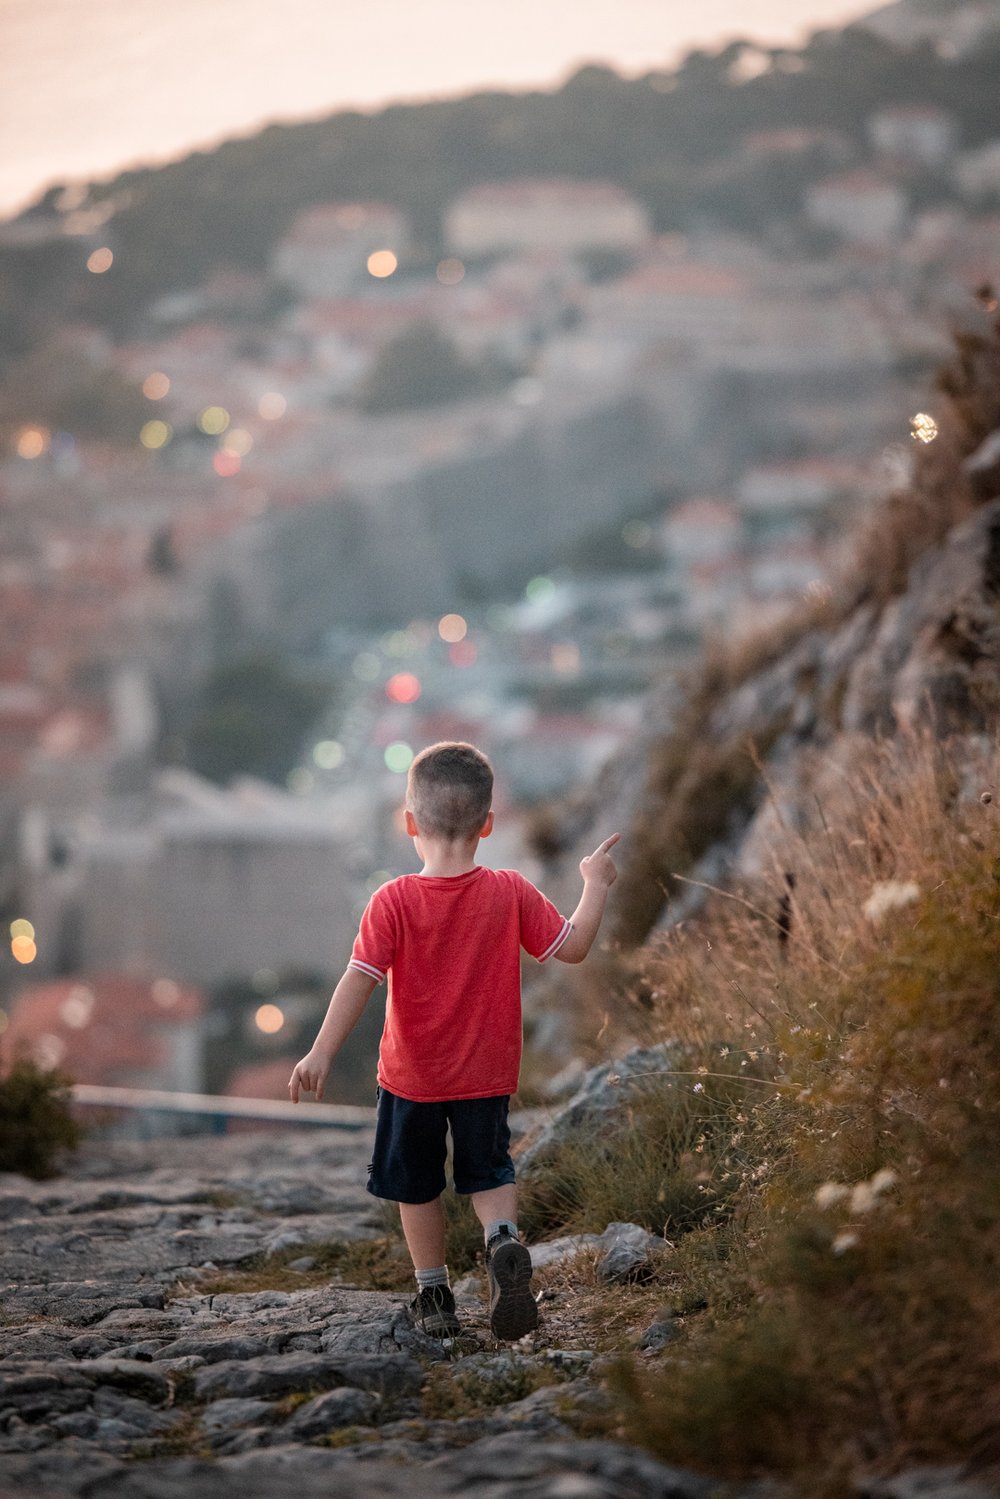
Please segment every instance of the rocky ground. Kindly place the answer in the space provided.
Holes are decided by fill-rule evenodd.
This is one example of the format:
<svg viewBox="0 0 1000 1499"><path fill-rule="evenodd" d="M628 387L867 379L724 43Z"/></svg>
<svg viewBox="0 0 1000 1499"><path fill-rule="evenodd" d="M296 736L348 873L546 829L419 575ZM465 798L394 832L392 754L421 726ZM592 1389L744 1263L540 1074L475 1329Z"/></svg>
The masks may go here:
<svg viewBox="0 0 1000 1499"><path fill-rule="evenodd" d="M608 1358L589 1344L569 1297L546 1291L539 1333L513 1348L496 1345L489 1332L481 1277L469 1276L457 1289L467 1334L447 1346L426 1338L410 1321L407 1291L373 1291L317 1276L310 1244L359 1243L386 1233L380 1207L362 1190L371 1141L366 1132L314 1131L87 1145L66 1175L44 1183L0 1176L0 1499L174 1499L308 1499L321 1495L475 1496L479 1499L694 1499L778 1493L766 1484L731 1490L699 1475L672 1469L616 1438L614 1410L603 1381ZM875 1486L862 1492L887 1499L975 1494L931 1473L916 1487ZM643 1250L636 1233L613 1231L595 1252L610 1248L620 1261ZM670 1327L653 1324L645 1337L645 1357L658 1358L671 1341ZM291 1264L281 1273L291 1289L259 1289L276 1254ZM246 1289L218 1289L226 1271ZM565 1245L538 1256L556 1260Z"/></svg>
<svg viewBox="0 0 1000 1499"><path fill-rule="evenodd" d="M470 1276L458 1290L466 1336L444 1347L415 1328L408 1313L409 1291L378 1292L315 1279L308 1246L333 1240L351 1242L385 1235L383 1210L362 1190L371 1141L366 1132L314 1131L140 1142L90 1143L64 1176L45 1183L0 1176L0 1491L5 1495L81 1495L90 1499L268 1495L442 1494L609 1496L654 1495L702 1499L713 1486L694 1474L673 1473L632 1447L579 1434L610 1425L598 1358L575 1337L552 1339L560 1308L553 1306L538 1335L511 1350L491 1339L480 1276ZM213 1281L301 1247L285 1277L301 1276L303 1289L213 1292Z"/></svg>

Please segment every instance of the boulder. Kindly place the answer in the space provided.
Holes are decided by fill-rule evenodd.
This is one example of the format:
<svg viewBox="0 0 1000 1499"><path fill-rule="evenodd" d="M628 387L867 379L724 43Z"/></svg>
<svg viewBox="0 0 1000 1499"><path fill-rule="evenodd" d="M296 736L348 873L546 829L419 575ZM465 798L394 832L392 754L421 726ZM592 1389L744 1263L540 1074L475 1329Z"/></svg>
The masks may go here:
<svg viewBox="0 0 1000 1499"><path fill-rule="evenodd" d="M612 1135L623 1123L623 1110L653 1078L662 1087L672 1072L684 1071L688 1053L684 1046L675 1042L665 1042L655 1046L634 1049L622 1057L599 1065L589 1070L569 1101L557 1111L518 1155L518 1167L521 1174L528 1174L540 1168L558 1148L585 1130L589 1134Z"/></svg>

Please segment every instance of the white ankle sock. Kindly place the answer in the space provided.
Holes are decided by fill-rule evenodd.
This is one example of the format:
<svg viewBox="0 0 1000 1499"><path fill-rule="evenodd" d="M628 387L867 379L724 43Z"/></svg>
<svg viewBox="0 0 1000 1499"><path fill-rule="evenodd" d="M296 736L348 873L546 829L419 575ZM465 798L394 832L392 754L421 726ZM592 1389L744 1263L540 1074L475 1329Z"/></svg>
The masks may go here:
<svg viewBox="0 0 1000 1499"><path fill-rule="evenodd" d="M484 1231L486 1244L489 1244L490 1240L504 1229L508 1231L512 1237L517 1238L518 1234L517 1224L509 1220L498 1220L489 1224Z"/></svg>
<svg viewBox="0 0 1000 1499"><path fill-rule="evenodd" d="M439 1267L415 1271L418 1289L422 1289L438 1285L450 1287L449 1273L446 1264Z"/></svg>

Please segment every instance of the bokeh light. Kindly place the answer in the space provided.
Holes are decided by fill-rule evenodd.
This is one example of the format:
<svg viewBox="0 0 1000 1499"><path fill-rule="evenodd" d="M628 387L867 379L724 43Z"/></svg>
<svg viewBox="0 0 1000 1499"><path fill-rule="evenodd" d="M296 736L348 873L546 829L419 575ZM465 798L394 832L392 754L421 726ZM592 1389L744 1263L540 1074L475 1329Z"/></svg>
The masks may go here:
<svg viewBox="0 0 1000 1499"><path fill-rule="evenodd" d="M238 473L242 465L242 460L238 454L224 449L213 454L212 466L217 475L221 477L231 477Z"/></svg>
<svg viewBox="0 0 1000 1499"><path fill-rule="evenodd" d="M241 457L249 453L254 444L252 435L246 429L234 428L227 432L223 446L222 451Z"/></svg>
<svg viewBox="0 0 1000 1499"><path fill-rule="evenodd" d="M373 252L369 256L367 262L367 268L370 275L377 279L384 279L390 277L398 267L398 259L395 253L388 249L381 249Z"/></svg>
<svg viewBox="0 0 1000 1499"><path fill-rule="evenodd" d="M209 406L203 410L198 418L198 428L207 435L214 436L221 435L229 427L231 419L229 413L222 406Z"/></svg>
<svg viewBox="0 0 1000 1499"><path fill-rule="evenodd" d="M86 1027L91 1020L95 1003L94 991L83 985L74 985L60 1005L59 1010L60 1019L68 1028L80 1030Z"/></svg>
<svg viewBox="0 0 1000 1499"><path fill-rule="evenodd" d="M525 593L528 600L533 603L538 603L550 599L555 591L555 584L551 578L544 576L539 576L530 580L525 589Z"/></svg>
<svg viewBox="0 0 1000 1499"><path fill-rule="evenodd" d="M939 433L939 427L933 416L925 412L918 412L911 419L911 434L914 439L926 444L935 440Z"/></svg>
<svg viewBox="0 0 1000 1499"><path fill-rule="evenodd" d="M414 757L414 753L411 747L403 741L396 741L387 746L384 752L384 763L391 772L398 774L406 774Z"/></svg>
<svg viewBox="0 0 1000 1499"><path fill-rule="evenodd" d="M258 403L258 412L262 419L271 421L280 419L285 413L287 409L287 399L279 392L271 391L262 395Z"/></svg>
<svg viewBox="0 0 1000 1499"><path fill-rule="evenodd" d="M161 420L153 419L144 424L140 432L140 443L149 450L157 450L163 447L171 440L173 433L171 425Z"/></svg>
<svg viewBox="0 0 1000 1499"><path fill-rule="evenodd" d="M24 936L33 940L36 934L33 924L28 920L24 918L19 918L10 923L10 936L13 938Z"/></svg>
<svg viewBox="0 0 1000 1499"><path fill-rule="evenodd" d="M652 528L646 521L632 520L624 524L621 534L623 542L629 547L636 550L640 550L648 546L652 539Z"/></svg>
<svg viewBox="0 0 1000 1499"><path fill-rule="evenodd" d="M95 274L102 274L110 270L114 259L113 252L107 247L102 247L92 252L87 261L87 270Z"/></svg>
<svg viewBox="0 0 1000 1499"><path fill-rule="evenodd" d="M312 753L315 764L321 769L331 771L337 769L343 764L345 757L345 752L342 744L336 740L323 740L316 744Z"/></svg>
<svg viewBox="0 0 1000 1499"><path fill-rule="evenodd" d="M281 1030L285 1023L285 1016L280 1007L271 1003L260 1006L256 1011L254 1018L257 1028L264 1033L269 1035L274 1034Z"/></svg>
<svg viewBox="0 0 1000 1499"><path fill-rule="evenodd" d="M413 654L415 647L415 642L410 630L395 630L388 633L383 639L382 644L383 648L388 655L396 657L403 657Z"/></svg>
<svg viewBox="0 0 1000 1499"><path fill-rule="evenodd" d="M16 961L24 966L33 962L37 955L37 948L33 939L25 935L13 937L11 944L11 952Z"/></svg>
<svg viewBox="0 0 1000 1499"><path fill-rule="evenodd" d="M50 445L50 434L45 428L31 426L23 429L18 436L16 444L16 450L19 456L26 459L36 459L46 452Z"/></svg>
<svg viewBox="0 0 1000 1499"><path fill-rule="evenodd" d="M409 704L417 701L421 694L422 688L420 680L415 674L407 672L401 672L393 675L387 682L385 686L385 695L390 701L400 704Z"/></svg>
<svg viewBox="0 0 1000 1499"><path fill-rule="evenodd" d="M459 284L465 276L465 265L461 260L455 257L447 257L439 262L436 269L436 278L441 285L452 286Z"/></svg>
<svg viewBox="0 0 1000 1499"><path fill-rule="evenodd" d="M179 984L172 979L162 978L153 982L151 989L151 996L155 1004L161 1008L169 1009L175 1006L180 999L181 991Z"/></svg>
<svg viewBox="0 0 1000 1499"><path fill-rule="evenodd" d="M161 400L168 394L171 384L169 377L164 372L152 372L145 380L142 386L143 394L150 400Z"/></svg>
<svg viewBox="0 0 1000 1499"><path fill-rule="evenodd" d="M452 613L443 616L438 623L438 632L442 640L451 645L464 639L468 630L467 622L460 614Z"/></svg>
<svg viewBox="0 0 1000 1499"><path fill-rule="evenodd" d="M46 1031L37 1037L31 1049L32 1058L38 1067L45 1071L53 1070L61 1064L67 1052L67 1047L65 1041L57 1035Z"/></svg>

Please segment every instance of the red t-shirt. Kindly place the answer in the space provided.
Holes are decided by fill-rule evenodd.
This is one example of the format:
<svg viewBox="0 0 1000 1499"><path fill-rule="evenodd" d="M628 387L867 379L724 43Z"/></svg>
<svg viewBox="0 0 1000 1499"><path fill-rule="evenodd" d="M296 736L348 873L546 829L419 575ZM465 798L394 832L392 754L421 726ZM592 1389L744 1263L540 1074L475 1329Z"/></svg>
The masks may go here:
<svg viewBox="0 0 1000 1499"><path fill-rule="evenodd" d="M520 951L522 947L542 963L556 952L572 928L542 893L516 871L479 867L456 877L401 876L377 889L362 918L349 965L379 981L388 976L386 1019L380 1047L377 1081L391 1092L412 1101L432 1102L510 1094L517 1090L521 1049Z"/></svg>

